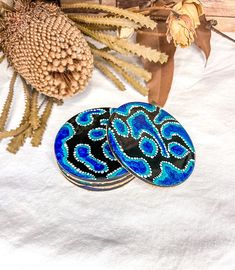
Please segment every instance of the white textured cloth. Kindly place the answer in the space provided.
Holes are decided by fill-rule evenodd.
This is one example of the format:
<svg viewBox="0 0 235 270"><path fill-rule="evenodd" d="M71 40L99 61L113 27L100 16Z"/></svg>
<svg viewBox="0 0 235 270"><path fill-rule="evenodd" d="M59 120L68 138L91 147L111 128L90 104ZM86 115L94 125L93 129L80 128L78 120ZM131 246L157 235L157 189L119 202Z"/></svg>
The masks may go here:
<svg viewBox="0 0 235 270"><path fill-rule="evenodd" d="M197 152L197 161L195 171L188 181L174 188L156 188L136 179L124 187L113 191L99 193L82 190L65 180L57 168L53 150L54 139L60 126L73 115L85 109L104 106L117 106L130 101L143 101L147 100L131 89L123 93L119 91L96 70L93 78L86 92L68 101L63 105L54 109L41 148L31 148L29 141L16 156L5 151L7 140L3 140L0 145L0 268L6 270L89 269L106 270L172 270L235 270L235 146L234 142L235 122L235 49L234 44L218 36L213 35L211 56L205 69L203 56L197 48L178 49L175 59L176 65L174 81L169 100L165 108L182 123L192 138ZM0 100L5 96L11 73L4 62L1 66L0 81L1 85ZM20 119L23 108L23 95L19 81L16 88L18 109L15 113L15 120ZM16 121L8 127L16 126Z"/></svg>

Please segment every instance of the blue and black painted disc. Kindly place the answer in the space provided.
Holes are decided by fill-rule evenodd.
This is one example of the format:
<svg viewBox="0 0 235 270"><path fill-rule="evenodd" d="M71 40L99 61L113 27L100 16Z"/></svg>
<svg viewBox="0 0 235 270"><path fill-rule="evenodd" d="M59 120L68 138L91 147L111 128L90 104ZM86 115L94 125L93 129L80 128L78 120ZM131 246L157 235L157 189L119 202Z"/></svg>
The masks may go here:
<svg viewBox="0 0 235 270"><path fill-rule="evenodd" d="M123 105L115 110L109 120L107 132L110 147L114 155L126 169L139 178L153 185L165 187L173 186L183 183L191 174L195 165L195 150L192 142L188 134L181 124L171 115L159 107L150 104L139 102L134 102Z"/></svg>
<svg viewBox="0 0 235 270"><path fill-rule="evenodd" d="M129 175L125 177L124 176L122 181L114 183L104 183L104 185L101 185L89 184L83 182L85 181L77 179L75 180L66 174L62 171L61 171L63 175L68 181L77 186L83 189L90 191L109 191L120 188L124 186L134 179L134 176L129 174Z"/></svg>
<svg viewBox="0 0 235 270"><path fill-rule="evenodd" d="M61 168L59 167L63 175L75 182L79 184L88 185L86 186L102 187L106 187L121 184L127 180L133 177L133 175L129 173L126 175L115 180L101 181L100 183L98 180L96 181L80 179L76 177L73 176L65 171Z"/></svg>
<svg viewBox="0 0 235 270"><path fill-rule="evenodd" d="M56 137L54 146L56 158L59 165L65 172L77 178L92 181L111 181L122 177L128 175L128 173L116 159L111 152L107 139L107 133L106 131L107 125L112 109L108 108L99 108L95 109L92 109L79 113L66 122L59 131Z"/></svg>

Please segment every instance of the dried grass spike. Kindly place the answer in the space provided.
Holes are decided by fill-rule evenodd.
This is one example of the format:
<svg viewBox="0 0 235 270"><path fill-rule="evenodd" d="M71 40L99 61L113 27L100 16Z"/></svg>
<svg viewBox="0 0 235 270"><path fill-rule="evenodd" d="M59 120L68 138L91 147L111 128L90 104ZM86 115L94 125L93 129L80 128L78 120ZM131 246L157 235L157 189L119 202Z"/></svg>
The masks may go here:
<svg viewBox="0 0 235 270"><path fill-rule="evenodd" d="M0 140L2 139L16 136L22 133L23 132L30 126L29 123L25 123L21 125L18 128L7 131L0 132Z"/></svg>
<svg viewBox="0 0 235 270"><path fill-rule="evenodd" d="M149 89L146 87L142 85L135 79L129 74L123 70L118 66L113 63L114 62L108 61L110 66L117 72L135 89L143 95L146 96L148 95Z"/></svg>
<svg viewBox="0 0 235 270"><path fill-rule="evenodd" d="M50 98L47 103L44 110L42 115L40 119L40 123L41 123L40 127L36 130L35 129L34 133L32 137L32 141L31 142L32 146L36 147L40 145L42 140L43 135L47 125L47 122L51 113L54 102L55 101L51 98Z"/></svg>
<svg viewBox="0 0 235 270"><path fill-rule="evenodd" d="M152 75L151 73L141 67L134 64L130 63L115 56L111 54L101 50L99 50L96 48L92 48L92 53L97 56L101 57L106 60L110 60L112 62L117 65L124 70L127 70L138 76L142 78L146 81L148 81L151 79Z"/></svg>
<svg viewBox="0 0 235 270"><path fill-rule="evenodd" d="M18 73L14 72L10 82L9 91L7 98L3 107L3 109L0 118L0 132L4 130L9 113L11 106L13 98L14 92L14 86L16 81L17 75L17 74Z"/></svg>
<svg viewBox="0 0 235 270"><path fill-rule="evenodd" d="M25 107L23 116L20 123L18 127L9 131L5 131L0 133L0 140L5 138L17 136L25 132L29 127L29 119L31 107L31 102L30 91L28 86L22 78L21 78L23 85L24 92L25 96Z"/></svg>
<svg viewBox="0 0 235 270"><path fill-rule="evenodd" d="M124 85L110 70L102 63L98 61L95 61L94 64L96 68L97 68L106 76L115 84L118 89L122 91L126 90L125 86Z"/></svg>
<svg viewBox="0 0 235 270"><path fill-rule="evenodd" d="M120 53L125 55L129 55L133 54L148 60L156 63L157 62L163 63L167 61L168 57L167 55L149 47L146 47L139 44L134 43L130 43L129 41L125 39L121 39L113 36L98 32L99 31L93 31L86 27L79 25L78 24L78 28L87 35L102 43L106 45L110 48Z"/></svg>
<svg viewBox="0 0 235 270"><path fill-rule="evenodd" d="M119 27L123 27L124 24L125 26L125 27L137 29L139 26L133 22L123 18L115 17L96 16L92 16L75 14L72 13L71 15L69 12L68 17L74 21L79 22L81 22L87 24L103 25L110 26Z"/></svg>
<svg viewBox="0 0 235 270"><path fill-rule="evenodd" d="M12 138L9 144L8 143L7 151L11 152L11 153L15 154L19 151L20 147L22 147L24 144L26 139L25 132L22 132L22 133Z"/></svg>
<svg viewBox="0 0 235 270"><path fill-rule="evenodd" d="M35 90L33 90L32 96L31 107L31 111L30 115L29 122L33 129L34 130L36 130L40 125L40 121L38 113L39 112L38 105L38 99L39 93Z"/></svg>
<svg viewBox="0 0 235 270"><path fill-rule="evenodd" d="M164 53L162 53L156 50L149 47L146 47L137 43L131 43L124 39L115 38L115 44L128 52L136 55L143 58L155 63L159 62L162 64L168 61L168 56Z"/></svg>
<svg viewBox="0 0 235 270"><path fill-rule="evenodd" d="M137 23L141 26L146 27L153 29L156 27L156 22L155 22L148 17L145 16L141 14L132 12L127 10L111 6L103 5L88 3L62 3L62 9L80 9L97 10L117 15L118 16L126 18Z"/></svg>

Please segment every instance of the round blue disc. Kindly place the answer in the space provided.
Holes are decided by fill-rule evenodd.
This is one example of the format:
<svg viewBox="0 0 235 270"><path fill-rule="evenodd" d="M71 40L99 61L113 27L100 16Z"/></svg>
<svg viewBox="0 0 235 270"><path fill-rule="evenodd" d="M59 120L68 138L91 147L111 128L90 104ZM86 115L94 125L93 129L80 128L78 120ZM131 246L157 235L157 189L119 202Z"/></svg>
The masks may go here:
<svg viewBox="0 0 235 270"><path fill-rule="evenodd" d="M108 108L99 108L95 109L92 109L79 113L66 122L59 131L56 137L54 147L56 157L59 167L65 172L80 179L95 181L109 181L120 178L128 174L127 170L123 168L113 155L108 144L106 131L108 119L109 119L112 109Z"/></svg>
<svg viewBox="0 0 235 270"><path fill-rule="evenodd" d="M157 186L168 187L180 184L186 180L191 174L195 165L195 150L192 142L188 134L181 124L171 115L159 107L147 103L137 102L125 104L114 110L109 120L107 132L110 147L114 155L127 170L146 182Z"/></svg>

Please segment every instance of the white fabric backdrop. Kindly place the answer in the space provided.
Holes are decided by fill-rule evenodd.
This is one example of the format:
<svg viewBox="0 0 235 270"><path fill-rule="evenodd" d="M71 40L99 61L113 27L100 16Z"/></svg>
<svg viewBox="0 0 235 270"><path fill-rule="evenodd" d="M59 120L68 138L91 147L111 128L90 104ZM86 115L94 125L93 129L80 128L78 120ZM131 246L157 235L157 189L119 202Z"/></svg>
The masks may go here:
<svg viewBox="0 0 235 270"><path fill-rule="evenodd" d="M57 169L53 151L53 144L56 133L65 121L78 112L92 107L117 106L130 101L147 100L130 88L122 94L96 70L87 91L68 101L62 106L54 109L43 143L40 148L33 149L29 143L15 156L5 151L7 140L1 141L0 149L0 268L5 270L72 269L153 270L159 269L164 270L231 270L235 269L235 175L234 171L235 153L234 139L235 125L235 49L234 44L213 34L211 57L205 70L203 54L195 48L177 50L175 77L169 100L165 108L183 124L193 139L197 153L196 169L190 179L183 184L174 188L165 189L152 187L136 179L121 189L102 193L88 192L80 189L66 181ZM5 96L11 73L4 62L1 66L0 82L1 84L0 99ZM17 88L17 104L23 104L23 97L20 82ZM16 120L21 118L22 105L15 114ZM16 122L9 126L15 126Z"/></svg>

